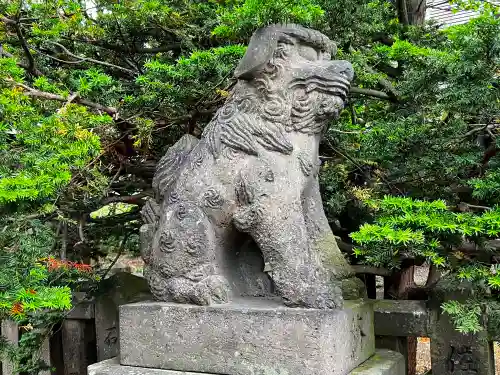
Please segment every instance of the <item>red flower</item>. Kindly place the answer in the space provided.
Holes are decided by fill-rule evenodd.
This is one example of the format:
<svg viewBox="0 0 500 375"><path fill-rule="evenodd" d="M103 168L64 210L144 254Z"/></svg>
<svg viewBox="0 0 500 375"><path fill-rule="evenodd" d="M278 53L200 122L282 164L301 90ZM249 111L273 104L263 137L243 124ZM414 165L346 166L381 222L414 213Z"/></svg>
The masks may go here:
<svg viewBox="0 0 500 375"><path fill-rule="evenodd" d="M87 264L81 263L74 263L73 266L76 269L81 272L91 272L92 270L92 266Z"/></svg>
<svg viewBox="0 0 500 375"><path fill-rule="evenodd" d="M86 264L64 260L59 260L52 257L51 257L46 260L47 264L48 270L51 271L57 270L62 268L65 269L74 269L81 272L91 272L93 267L87 264Z"/></svg>

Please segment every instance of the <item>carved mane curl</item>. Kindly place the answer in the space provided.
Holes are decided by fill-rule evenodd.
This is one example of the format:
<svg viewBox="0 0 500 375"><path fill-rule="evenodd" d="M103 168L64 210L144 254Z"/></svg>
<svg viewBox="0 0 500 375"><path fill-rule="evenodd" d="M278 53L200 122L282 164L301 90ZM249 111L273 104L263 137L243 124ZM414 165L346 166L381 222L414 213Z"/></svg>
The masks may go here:
<svg viewBox="0 0 500 375"><path fill-rule="evenodd" d="M345 86L347 82L337 82L325 80L313 72L307 77L297 77L293 74L288 56L291 50L301 45L309 46L322 53L335 54L336 48L333 42L318 31L307 29L297 25L272 25L259 30L253 35L246 53L235 72L238 82L227 101L206 128L202 137L206 140L213 155L217 157L224 147L241 151L253 155L258 155L259 146L271 151L290 155L294 149L286 134L293 131L309 134L318 134L324 130L326 122L318 119L314 110L317 101L337 94L332 94L331 88ZM340 90L338 96L345 95Z"/></svg>

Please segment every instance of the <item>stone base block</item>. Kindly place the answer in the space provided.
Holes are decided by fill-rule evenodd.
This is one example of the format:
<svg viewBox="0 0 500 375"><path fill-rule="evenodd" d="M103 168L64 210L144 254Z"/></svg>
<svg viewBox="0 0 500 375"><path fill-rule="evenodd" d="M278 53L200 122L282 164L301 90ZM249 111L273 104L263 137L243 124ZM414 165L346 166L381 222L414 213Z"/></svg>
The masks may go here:
<svg viewBox="0 0 500 375"><path fill-rule="evenodd" d="M352 371L349 375L405 375L404 368L404 357L399 353L386 350L377 350L374 356L357 368ZM124 366L119 364L118 357L92 365L88 367L88 375L203 375L198 373L192 373L169 370L153 369L140 367Z"/></svg>
<svg viewBox="0 0 500 375"><path fill-rule="evenodd" d="M352 371L349 375L406 375L405 364L405 360L402 354L397 352L391 351L384 349L377 349L375 355Z"/></svg>
<svg viewBox="0 0 500 375"><path fill-rule="evenodd" d="M203 306L153 302L124 305L120 309L120 363L124 365L199 373L242 375L346 375L375 353L372 303L362 301L348 302L343 310L321 310L284 307L281 303L269 300L249 299L223 305Z"/></svg>

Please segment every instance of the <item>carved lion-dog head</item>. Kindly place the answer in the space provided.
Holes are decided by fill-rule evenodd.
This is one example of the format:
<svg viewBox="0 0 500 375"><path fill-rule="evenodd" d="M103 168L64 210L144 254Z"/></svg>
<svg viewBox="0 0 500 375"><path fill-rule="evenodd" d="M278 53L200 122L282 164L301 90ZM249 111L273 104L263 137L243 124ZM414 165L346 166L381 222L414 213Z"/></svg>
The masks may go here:
<svg viewBox="0 0 500 375"><path fill-rule="evenodd" d="M286 132L299 132L309 134L318 134L324 131L329 121L337 117L344 106L354 73L350 62L332 59L336 52L336 46L331 40L320 32L297 25L273 25L257 30L253 35L247 50L235 72L238 82L230 97L207 128L204 135L208 140L214 154L218 154L222 145L254 155L258 154L259 145L269 150L290 154L294 148L286 137Z"/></svg>

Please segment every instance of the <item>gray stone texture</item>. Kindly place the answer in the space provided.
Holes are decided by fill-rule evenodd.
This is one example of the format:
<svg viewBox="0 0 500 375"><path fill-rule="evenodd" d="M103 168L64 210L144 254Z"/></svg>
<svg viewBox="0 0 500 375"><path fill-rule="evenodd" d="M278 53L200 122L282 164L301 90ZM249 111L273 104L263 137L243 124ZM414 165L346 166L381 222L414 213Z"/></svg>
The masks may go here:
<svg viewBox="0 0 500 375"><path fill-rule="evenodd" d="M403 356L399 353L393 351L380 349L376 351L375 355L351 372L349 375L405 375L405 362Z"/></svg>
<svg viewBox="0 0 500 375"><path fill-rule="evenodd" d="M257 30L251 40L247 51L234 73L238 81L226 102L207 126L200 140L187 134L170 148L158 164L153 183L155 198L146 204L143 210L144 225L141 229L141 249L145 264L145 275L154 296L157 300L202 305L223 303L245 296L279 296L287 306L326 309L342 307L343 299L356 299L363 295L364 288L339 250L324 212L318 185L319 157L318 150L322 134L343 108L354 72L349 62L330 59L337 52L334 43L318 31L295 25L274 25Z"/></svg>
<svg viewBox="0 0 500 375"><path fill-rule="evenodd" d="M426 304L426 301L415 301L403 300L399 301L391 300L376 300L374 303L374 318L377 335L388 336L408 336L427 337L432 330L433 323L432 316L429 309Z"/></svg>
<svg viewBox="0 0 500 375"><path fill-rule="evenodd" d="M444 313L440 307L444 301L453 300L464 302L470 298L475 298L468 281L464 281L458 287L450 278L445 276L440 280L432 291L429 303L433 310L433 326L430 335L432 371L440 375L456 375L466 374L495 375L495 362L493 344L486 328L488 319L486 315L482 315L481 320L482 330L474 334L462 334L456 330L448 314Z"/></svg>
<svg viewBox="0 0 500 375"><path fill-rule="evenodd" d="M87 375L202 375L199 373L181 372L177 371L157 369L151 368L128 366L120 365L118 358L115 358L102 361L98 363L88 366Z"/></svg>
<svg viewBox="0 0 500 375"><path fill-rule="evenodd" d="M343 310L323 310L285 307L279 302L253 298L224 305L202 306L155 302L125 305L120 308L120 364L181 371L238 375L270 374L311 375L344 375L369 358L375 351L373 324L373 308L370 302L348 302Z"/></svg>
<svg viewBox="0 0 500 375"><path fill-rule="evenodd" d="M404 375L404 361L402 355L398 353L385 350L377 350L374 356L348 374L351 375ZM120 365L118 359L114 359L108 360L89 366L88 371L88 375L201 375L203 374L168 370L155 369L140 367L126 366ZM258 375L282 375L285 373L273 372L262 372ZM287 375L302 375L300 374L295 374L287 373Z"/></svg>
<svg viewBox="0 0 500 375"><path fill-rule="evenodd" d="M96 298L95 303L95 325L97 353L97 360L100 361L118 356L119 306L128 303L132 303L151 299L151 295L145 278L121 271L102 281L100 293Z"/></svg>
<svg viewBox="0 0 500 375"><path fill-rule="evenodd" d="M0 334L9 342L17 346L20 336L19 328L17 323L11 320L0 320ZM2 372L3 375L15 375L15 371L14 364L6 360L0 363Z"/></svg>

